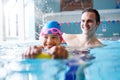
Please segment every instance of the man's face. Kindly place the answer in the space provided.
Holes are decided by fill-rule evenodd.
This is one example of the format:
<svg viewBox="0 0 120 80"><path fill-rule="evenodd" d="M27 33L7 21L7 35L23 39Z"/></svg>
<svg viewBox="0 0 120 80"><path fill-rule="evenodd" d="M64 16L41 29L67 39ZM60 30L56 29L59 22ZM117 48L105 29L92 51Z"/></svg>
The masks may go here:
<svg viewBox="0 0 120 80"><path fill-rule="evenodd" d="M95 13L91 12L84 12L81 17L81 27L83 34L92 34L90 33L94 34L96 30L96 28L97 28L99 24L97 23L96 22L96 18Z"/></svg>

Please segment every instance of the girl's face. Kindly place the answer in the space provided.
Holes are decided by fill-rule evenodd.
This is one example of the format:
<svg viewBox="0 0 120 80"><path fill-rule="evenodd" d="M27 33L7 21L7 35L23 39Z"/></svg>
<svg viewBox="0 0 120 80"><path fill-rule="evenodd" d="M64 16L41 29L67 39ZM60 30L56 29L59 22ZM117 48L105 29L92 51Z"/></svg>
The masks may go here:
<svg viewBox="0 0 120 80"><path fill-rule="evenodd" d="M55 34L45 34L47 35L43 35L42 42L42 43L44 47L45 48L50 49L51 47L60 45L62 40L61 39L59 35Z"/></svg>
<svg viewBox="0 0 120 80"><path fill-rule="evenodd" d="M99 25L99 23L96 23L96 18L95 13L91 12L84 12L81 17L81 28L83 32L83 34L89 34L93 33L94 34L96 30Z"/></svg>

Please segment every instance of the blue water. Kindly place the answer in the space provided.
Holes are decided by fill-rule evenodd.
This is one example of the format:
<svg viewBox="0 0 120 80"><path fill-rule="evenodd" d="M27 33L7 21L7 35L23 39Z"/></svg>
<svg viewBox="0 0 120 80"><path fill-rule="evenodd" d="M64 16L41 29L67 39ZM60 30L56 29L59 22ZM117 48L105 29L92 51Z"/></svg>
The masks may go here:
<svg viewBox="0 0 120 80"><path fill-rule="evenodd" d="M106 46L102 48L97 48L91 49L91 54L93 54L96 58L94 62L91 66L87 67L85 71L86 71L86 80L120 80L120 42L118 41L102 41L108 46Z"/></svg>
<svg viewBox="0 0 120 80"><path fill-rule="evenodd" d="M95 57L95 59L88 61L81 65L82 64L74 64L77 61L71 60L58 60L40 59L14 59L16 58L12 55L9 55L11 54L20 53L21 50L23 50L23 48L28 48L26 47L30 45L23 44L25 45L19 44L14 44L14 48L9 45L5 46L4 44L0 46L0 80L120 80L120 41L111 41L106 40L102 41L102 42L107 45L105 47L90 49L90 55L96 56ZM68 65L69 62L72 62L73 64L74 65ZM9 54L4 54L4 52L9 53L7 52L12 52ZM1 56L5 56L6 58L6 59L2 57ZM10 56L8 57L7 55L8 55ZM13 44L11 45L13 46Z"/></svg>
<svg viewBox="0 0 120 80"><path fill-rule="evenodd" d="M47 60L39 60L36 59L32 60L26 60L15 62L14 61L9 63L7 66L8 68L9 66L8 71L9 72L6 76L6 80L64 80L64 74L66 70L66 66L64 65L64 61Z"/></svg>

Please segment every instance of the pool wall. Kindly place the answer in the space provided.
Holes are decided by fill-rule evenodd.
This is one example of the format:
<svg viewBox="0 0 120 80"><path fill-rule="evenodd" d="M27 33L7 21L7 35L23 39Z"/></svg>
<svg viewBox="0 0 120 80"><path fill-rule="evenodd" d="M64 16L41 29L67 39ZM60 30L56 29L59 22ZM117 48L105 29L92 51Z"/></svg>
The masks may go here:
<svg viewBox="0 0 120 80"><path fill-rule="evenodd" d="M113 9L110 9L106 10L98 10L100 14L101 19L101 23L98 29L97 30L97 36L100 37L119 37L120 35L120 30L119 32L120 27L119 29L120 23L120 10ZM80 24L81 15L81 11L66 11L68 12L63 12L57 13L51 14L53 13L47 14L45 15L43 21L44 19L44 23L50 20L55 20L59 22L60 22L61 28L62 26L62 31L66 33L75 34L81 33Z"/></svg>

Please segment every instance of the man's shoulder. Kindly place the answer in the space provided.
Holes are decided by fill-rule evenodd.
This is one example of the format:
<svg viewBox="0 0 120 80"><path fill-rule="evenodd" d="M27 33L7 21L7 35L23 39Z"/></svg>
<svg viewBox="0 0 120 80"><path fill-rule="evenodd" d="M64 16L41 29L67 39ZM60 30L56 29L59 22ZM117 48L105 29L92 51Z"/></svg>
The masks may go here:
<svg viewBox="0 0 120 80"><path fill-rule="evenodd" d="M70 46L75 46L79 44L80 43L79 38L80 34L69 34L63 33L63 38L69 47Z"/></svg>
<svg viewBox="0 0 120 80"><path fill-rule="evenodd" d="M63 33L63 35L62 36L66 38L69 37L70 38L74 38L81 35L82 34L71 34Z"/></svg>

